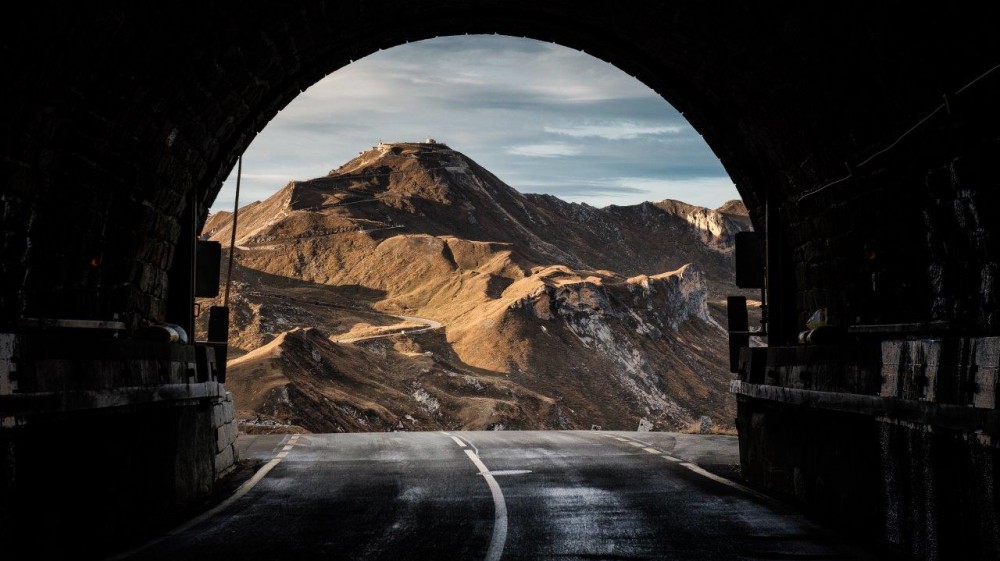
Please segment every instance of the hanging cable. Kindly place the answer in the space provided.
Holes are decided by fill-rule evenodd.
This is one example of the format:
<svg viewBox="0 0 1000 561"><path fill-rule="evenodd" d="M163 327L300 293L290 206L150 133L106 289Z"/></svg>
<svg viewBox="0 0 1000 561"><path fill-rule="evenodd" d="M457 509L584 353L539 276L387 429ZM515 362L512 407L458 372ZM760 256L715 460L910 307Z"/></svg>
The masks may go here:
<svg viewBox="0 0 1000 561"><path fill-rule="evenodd" d="M234 205L233 217L231 229L231 241L229 251L229 258L223 306L228 307L232 277L232 273L237 229L239 202L239 197L241 184L242 168L242 154L238 160L238 167Z"/></svg>
<svg viewBox="0 0 1000 561"><path fill-rule="evenodd" d="M854 167L858 168L866 166L878 157L890 151L902 142L906 137L926 123L933 117L943 110L949 115L951 115L951 96L945 95L944 102L937 106L929 113L891 143L859 163ZM798 197L797 202L801 202L806 199L824 191L829 188L854 178L853 170L849 169L849 173L843 177L806 192ZM1000 65L996 65L975 78L956 91L954 95L961 94L994 72L1000 69Z"/></svg>

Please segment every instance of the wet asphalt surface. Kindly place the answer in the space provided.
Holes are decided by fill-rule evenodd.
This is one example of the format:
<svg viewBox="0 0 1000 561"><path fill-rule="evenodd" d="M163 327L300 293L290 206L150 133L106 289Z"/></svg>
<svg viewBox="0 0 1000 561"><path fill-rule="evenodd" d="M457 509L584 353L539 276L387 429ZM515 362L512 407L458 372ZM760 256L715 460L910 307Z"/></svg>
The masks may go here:
<svg viewBox="0 0 1000 561"><path fill-rule="evenodd" d="M722 472L737 461L735 439L662 433L512 432L394 433L240 437L244 457L266 460L272 468L246 494L174 534L168 534L123 558L167 560L238 559L242 561L283 559L364 560L612 560L653 559L676 560L868 559L790 508L711 478L699 466Z"/></svg>

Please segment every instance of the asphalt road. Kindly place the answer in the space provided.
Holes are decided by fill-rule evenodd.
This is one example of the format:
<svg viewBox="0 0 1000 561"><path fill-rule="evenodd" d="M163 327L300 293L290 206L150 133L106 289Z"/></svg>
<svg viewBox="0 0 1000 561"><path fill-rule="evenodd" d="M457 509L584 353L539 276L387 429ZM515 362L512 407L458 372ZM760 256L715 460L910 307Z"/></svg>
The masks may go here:
<svg viewBox="0 0 1000 561"><path fill-rule="evenodd" d="M443 327L442 323L432 319L412 316L392 316L402 320L424 325L424 327L394 330L390 332L373 335L359 337L345 338L333 338L332 341L338 343L351 343L389 337L402 334L407 334L411 335L425 332Z"/></svg>
<svg viewBox="0 0 1000 561"><path fill-rule="evenodd" d="M559 432L513 432L395 433L240 437L244 455L269 461L240 495L190 523L120 558L169 560L236 559L243 561L283 559L404 560L607 560L638 559L690 560L739 559L867 559L787 507L758 496L706 470L704 465L723 473L736 459L735 438L655 433Z"/></svg>

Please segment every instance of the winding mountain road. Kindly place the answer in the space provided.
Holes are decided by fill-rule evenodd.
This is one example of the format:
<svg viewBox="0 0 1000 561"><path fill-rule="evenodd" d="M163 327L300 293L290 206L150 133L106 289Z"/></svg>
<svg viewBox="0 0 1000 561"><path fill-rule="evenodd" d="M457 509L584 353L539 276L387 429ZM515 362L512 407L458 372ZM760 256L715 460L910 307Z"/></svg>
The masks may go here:
<svg viewBox="0 0 1000 561"><path fill-rule="evenodd" d="M402 320L423 325L425 327L413 328L401 328L386 332L365 336L349 338L331 338L331 341L337 343L352 343L404 334L414 334L421 333L436 329L442 328L443 324L433 319L410 316L391 316Z"/></svg>

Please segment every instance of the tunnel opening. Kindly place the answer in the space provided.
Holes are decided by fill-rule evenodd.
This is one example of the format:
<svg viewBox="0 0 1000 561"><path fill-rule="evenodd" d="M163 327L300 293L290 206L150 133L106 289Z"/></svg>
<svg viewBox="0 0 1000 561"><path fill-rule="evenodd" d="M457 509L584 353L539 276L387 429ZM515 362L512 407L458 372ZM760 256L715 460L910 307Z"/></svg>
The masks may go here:
<svg viewBox="0 0 1000 561"><path fill-rule="evenodd" d="M658 96L619 71L584 54L551 44L503 36L460 36L407 44L360 60L307 90L264 130L249 150L235 236L231 203L207 217L200 237L237 247L227 388L233 392L240 424L248 432L581 428L734 431L735 402L728 393L725 296L740 293L759 301L759 294L735 287L732 256L735 233L749 229L749 219L722 167L687 122ZM205 340L209 307L222 304L228 289L199 305L199 340ZM430 130L439 140L369 144L371 138L397 138ZM351 159L328 173L331 151ZM309 174L303 169L315 169L316 179L288 181ZM236 179L229 177L229 201Z"/></svg>
<svg viewBox="0 0 1000 561"><path fill-rule="evenodd" d="M775 219L771 247L771 349L742 354L737 393L743 473L753 485L819 513L902 555L920 559L951 554L990 559L1000 550L997 517L997 412L996 235L988 211L996 207L997 106L996 39L985 7L908 8L906 27L892 6L826 11L811 6L719 9L704 5L614 7L522 2L416 5L391 0L374 4L246 6L212 3L198 19L165 6L134 6L122 11L38 3L2 39L13 79L5 94L13 109L0 118L5 181L2 202L4 236L0 243L0 402L3 415L3 518L29 528L43 516L18 517L8 496L25 505L40 496L67 501L37 486L57 478L58 450L45 446L66 425L83 432L93 412L150 429L128 434L201 456L213 472L226 464L230 429L205 421L232 408L211 379L198 379L208 355L134 338L142 328L172 319L168 270L178 261L180 233L192 231L253 135L299 92L349 61L402 42L469 32L527 36L584 50L633 74L681 110L719 156L736 184L759 232ZM203 493L200 477L167 474L153 454L129 476L156 488L153 510L167 511ZM836 341L797 345L797 334L823 309L826 324L842 329ZM94 469L84 501L122 495L110 470ZM126 465L137 444L103 448L106 466ZM140 507L107 510L120 521Z"/></svg>

